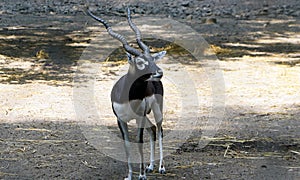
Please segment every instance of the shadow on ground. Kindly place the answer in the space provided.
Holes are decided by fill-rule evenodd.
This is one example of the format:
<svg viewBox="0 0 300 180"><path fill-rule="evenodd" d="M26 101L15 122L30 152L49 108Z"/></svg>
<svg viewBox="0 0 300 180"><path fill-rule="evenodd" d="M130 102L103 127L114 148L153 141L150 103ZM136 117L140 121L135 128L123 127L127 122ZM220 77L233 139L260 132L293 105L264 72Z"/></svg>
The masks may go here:
<svg viewBox="0 0 300 180"><path fill-rule="evenodd" d="M156 172L148 175L149 179L176 179L184 177L206 179L233 179L280 178L288 178L292 179L298 177L299 148L299 136L297 136L297 129L299 126L295 116L283 117L274 124L272 115L262 115L258 114L254 117L246 114L238 117L240 118L229 118L224 121L216 136L208 140L210 141L208 145L203 148L197 147L201 132L196 132L186 141L181 143L170 155L165 158L165 161L168 172L166 175L161 175ZM126 175L126 163L115 160L103 154L91 145L82 132L81 126L74 122L68 122L32 121L30 122L2 123L0 127L0 160L0 177L6 179L88 179L106 179L109 177L113 179L118 179ZM120 136L117 125L108 127L112 132ZM135 176L138 171L138 165L134 165ZM131 130L133 138L135 131ZM90 129L95 129L95 127L90 127ZM268 130L264 129L267 125ZM287 129L287 125L291 128ZM250 123L250 116L252 123Z"/></svg>

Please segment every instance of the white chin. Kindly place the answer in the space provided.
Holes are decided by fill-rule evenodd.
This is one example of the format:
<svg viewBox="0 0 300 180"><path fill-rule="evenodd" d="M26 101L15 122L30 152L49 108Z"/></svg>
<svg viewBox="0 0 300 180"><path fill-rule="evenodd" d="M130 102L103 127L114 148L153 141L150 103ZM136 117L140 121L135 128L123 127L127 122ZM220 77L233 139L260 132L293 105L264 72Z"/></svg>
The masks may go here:
<svg viewBox="0 0 300 180"><path fill-rule="evenodd" d="M147 81L160 81L160 78L155 78L151 77L146 80Z"/></svg>

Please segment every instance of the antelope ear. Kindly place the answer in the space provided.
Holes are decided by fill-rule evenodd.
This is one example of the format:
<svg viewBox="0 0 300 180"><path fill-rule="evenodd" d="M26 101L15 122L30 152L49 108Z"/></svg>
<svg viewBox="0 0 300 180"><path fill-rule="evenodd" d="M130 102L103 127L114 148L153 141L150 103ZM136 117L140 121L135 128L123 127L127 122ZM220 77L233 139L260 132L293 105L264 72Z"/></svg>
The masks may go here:
<svg viewBox="0 0 300 180"><path fill-rule="evenodd" d="M126 53L129 65L130 64L132 64L133 63L133 59L131 54L127 52Z"/></svg>
<svg viewBox="0 0 300 180"><path fill-rule="evenodd" d="M155 59L153 60L156 61L163 58L165 56L166 52L167 51L160 51L162 52L155 53L151 56Z"/></svg>

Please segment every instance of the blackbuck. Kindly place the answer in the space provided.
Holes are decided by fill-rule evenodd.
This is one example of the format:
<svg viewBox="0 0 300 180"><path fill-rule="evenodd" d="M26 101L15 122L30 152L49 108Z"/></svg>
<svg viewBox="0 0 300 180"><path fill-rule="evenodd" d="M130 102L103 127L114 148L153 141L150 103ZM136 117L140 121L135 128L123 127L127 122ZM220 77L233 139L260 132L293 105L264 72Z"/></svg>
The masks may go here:
<svg viewBox="0 0 300 180"><path fill-rule="evenodd" d="M119 79L113 87L111 94L112 107L113 111L117 118L118 125L122 135L124 142L125 151L128 162L129 173L126 179L132 180L132 168L130 148L131 144L128 131L128 122L133 119L135 119L138 127L138 135L137 137L138 149L140 157L140 172L139 179L146 179L146 172L152 172L154 168L156 132L156 127L158 130L158 136L160 155L159 169L157 170L162 174L166 172L163 162L163 131L162 127L163 117L163 86L161 79L163 75L163 71L156 65L156 61L164 57L166 51L151 54L148 46L143 43L140 31L132 21L129 7L127 10L127 18L130 28L135 32L137 44L142 51L131 47L123 36L113 31L110 25L104 20L96 16L89 10L86 10L90 16L104 25L109 35L121 42L127 54L129 66L129 69L127 73ZM150 163L146 168L144 167L143 152L143 132L145 128L150 135ZM154 115L156 126L148 119L147 115L152 111Z"/></svg>

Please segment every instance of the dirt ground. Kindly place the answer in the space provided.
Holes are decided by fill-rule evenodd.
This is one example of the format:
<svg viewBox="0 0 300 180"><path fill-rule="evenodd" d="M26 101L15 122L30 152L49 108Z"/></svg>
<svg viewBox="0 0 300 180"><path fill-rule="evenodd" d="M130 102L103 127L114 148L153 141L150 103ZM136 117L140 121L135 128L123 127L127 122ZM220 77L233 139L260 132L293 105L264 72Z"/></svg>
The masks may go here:
<svg viewBox="0 0 300 180"><path fill-rule="evenodd" d="M224 84L224 111L212 113L215 84L209 79L207 70L214 72L209 60L197 61L185 50L174 44L156 40L146 40L152 47L152 51L167 50L167 56L159 65L164 67L165 103L165 118L164 127L167 136L173 132L177 121L184 122L188 119L198 122L190 136L176 143L166 140L166 151L171 152L164 158L167 174L161 175L156 171L146 176L150 179L300 179L300 26L300 5L298 1L227 1L190 1L139 1L129 1L135 9L133 20L150 16L158 18L169 18L191 27L207 41L211 50L219 58L217 62ZM116 121L110 108L109 93L113 84L126 70L125 55L118 49L104 62L81 56L85 51L100 35L106 34L105 29L85 15L81 10L85 1L6 1L0 2L0 157L0 179L120 179L127 174L127 163L112 158L92 143L87 133L101 130L97 120L94 116L95 111L109 130L120 136ZM123 4L117 1L90 1L92 9L117 28L119 22L124 21ZM177 103L190 92L180 92L178 85L188 88L194 86L198 100L198 107L189 102L181 106ZM176 79L184 69L193 83L180 84ZM82 115L76 107L77 103L94 108ZM88 82L94 82L92 91L80 96ZM206 125L213 113L218 116L222 121ZM82 76L84 81L77 77L91 70L95 70L90 77ZM138 165L134 164L134 175L138 177ZM205 129L214 132L205 138ZM108 42L101 42L99 48L105 48ZM182 109L189 110L184 116L180 115ZM95 105L90 102L88 98L95 99ZM208 142L206 146L199 145L203 141Z"/></svg>

